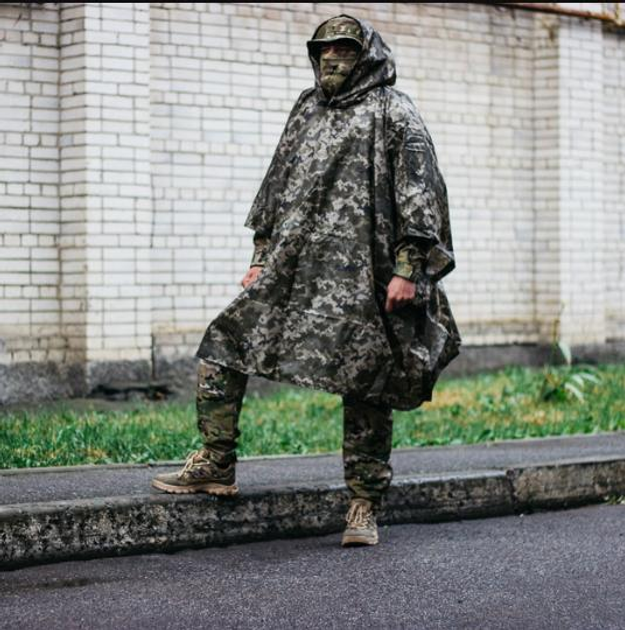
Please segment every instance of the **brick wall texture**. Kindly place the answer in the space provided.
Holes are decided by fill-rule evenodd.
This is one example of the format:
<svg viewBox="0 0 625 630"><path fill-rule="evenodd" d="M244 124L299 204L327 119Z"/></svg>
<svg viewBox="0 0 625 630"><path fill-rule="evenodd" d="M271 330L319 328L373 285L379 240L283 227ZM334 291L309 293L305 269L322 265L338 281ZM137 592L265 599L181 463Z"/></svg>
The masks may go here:
<svg viewBox="0 0 625 630"><path fill-rule="evenodd" d="M193 355L209 321L236 296L252 255L252 234L243 224L294 101L314 80L305 44L320 21L343 12L371 21L395 53L399 87L412 97L430 130L447 183L457 268L444 282L465 345L549 343L554 319L560 315L562 339L573 344L607 344L625 340L625 42L622 31L602 21L466 3L62 3L41 5L0 4L0 307L0 366L32 362L87 366L106 363L179 359Z"/></svg>

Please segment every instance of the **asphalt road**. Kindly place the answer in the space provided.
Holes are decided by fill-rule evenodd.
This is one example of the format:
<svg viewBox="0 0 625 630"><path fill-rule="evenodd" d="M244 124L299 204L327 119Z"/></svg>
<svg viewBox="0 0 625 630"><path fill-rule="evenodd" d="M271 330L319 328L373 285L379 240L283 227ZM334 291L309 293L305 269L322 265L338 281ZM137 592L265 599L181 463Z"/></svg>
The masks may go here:
<svg viewBox="0 0 625 630"><path fill-rule="evenodd" d="M602 505L571 510L446 523L393 526L381 528L381 542L377 547L344 549L339 546L340 535L247 544L221 548L54 564L0 573L0 628L84 629L297 628L523 629L592 630L625 629L625 505Z"/></svg>

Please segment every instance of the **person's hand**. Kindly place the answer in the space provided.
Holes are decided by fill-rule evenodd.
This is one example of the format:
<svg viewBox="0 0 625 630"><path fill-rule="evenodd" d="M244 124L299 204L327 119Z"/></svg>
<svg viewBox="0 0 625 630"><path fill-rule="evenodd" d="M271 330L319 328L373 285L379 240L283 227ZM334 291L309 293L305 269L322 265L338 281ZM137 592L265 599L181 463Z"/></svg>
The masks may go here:
<svg viewBox="0 0 625 630"><path fill-rule="evenodd" d="M385 310L389 313L398 308L405 305L415 298L416 292L416 284L399 276L394 276L387 287L387 297L385 306Z"/></svg>
<svg viewBox="0 0 625 630"><path fill-rule="evenodd" d="M249 285L255 281L262 271L263 267L259 266L254 266L249 269L244 277L241 282L241 284L245 289Z"/></svg>

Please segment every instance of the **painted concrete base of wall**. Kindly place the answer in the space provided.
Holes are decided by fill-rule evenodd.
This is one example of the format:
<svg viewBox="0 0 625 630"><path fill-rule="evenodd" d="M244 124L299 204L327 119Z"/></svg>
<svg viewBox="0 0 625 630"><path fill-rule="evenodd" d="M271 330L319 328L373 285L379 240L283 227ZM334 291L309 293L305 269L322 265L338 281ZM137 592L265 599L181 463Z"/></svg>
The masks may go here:
<svg viewBox="0 0 625 630"><path fill-rule="evenodd" d="M12 404L96 395L102 385L157 381L167 384L173 392L183 395L193 392L195 386L197 359L193 357L172 361L157 357L154 368L146 361L130 361L85 365L46 363L23 363L12 365L0 365L0 406ZM540 367L550 361L550 346L508 344L488 346L463 346L460 354L447 368L440 378L474 374L513 365ZM625 361L625 340L619 340L607 344L572 347L574 361L592 363L616 363ZM267 394L290 385L273 382L263 378L249 377L247 393Z"/></svg>
<svg viewBox="0 0 625 630"><path fill-rule="evenodd" d="M115 382L133 382L149 380L151 376L151 367L148 361L122 361L107 363L97 363L86 366L81 364L61 364L50 362L40 363L28 362L11 365L0 365L0 406L15 403L41 401L65 398L85 397L94 393L101 384Z"/></svg>

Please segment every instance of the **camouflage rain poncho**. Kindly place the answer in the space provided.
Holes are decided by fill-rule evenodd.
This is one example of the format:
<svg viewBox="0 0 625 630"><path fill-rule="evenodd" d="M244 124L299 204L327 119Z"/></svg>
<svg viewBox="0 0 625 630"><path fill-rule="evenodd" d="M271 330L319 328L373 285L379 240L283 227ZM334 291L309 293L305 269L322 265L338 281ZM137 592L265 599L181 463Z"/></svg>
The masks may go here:
<svg viewBox="0 0 625 630"><path fill-rule="evenodd" d="M442 369L458 354L461 340L440 279L455 268L445 183L439 171L432 140L410 97L394 88L395 66L390 50L370 23L359 19L365 41L356 65L337 94L327 101L319 82L319 64L309 45L309 55L316 78L316 87L304 90L293 107L267 173L244 224L269 240L265 265L258 279L244 290L209 324L196 356L249 374L340 394L350 394L371 402L382 401L405 411L431 399L432 388ZM416 299L388 314L384 310L387 287L393 276L397 244L410 243L419 249L426 264L416 276Z"/></svg>

